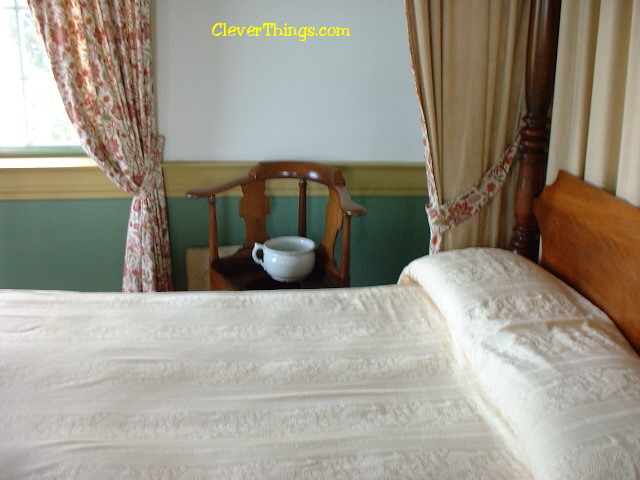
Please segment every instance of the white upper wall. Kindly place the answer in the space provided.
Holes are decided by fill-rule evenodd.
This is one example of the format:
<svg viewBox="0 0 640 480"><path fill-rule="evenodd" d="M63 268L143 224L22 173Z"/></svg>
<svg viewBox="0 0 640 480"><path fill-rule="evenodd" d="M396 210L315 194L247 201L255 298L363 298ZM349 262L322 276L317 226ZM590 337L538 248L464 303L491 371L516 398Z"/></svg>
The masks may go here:
<svg viewBox="0 0 640 480"><path fill-rule="evenodd" d="M154 41L159 133L166 136L164 160L245 160L294 159L326 161L424 162L418 107L412 79L403 0L155 0L154 5ZM261 27L266 23L292 27L347 27L351 36L325 37L269 36L265 29L256 36L213 36L212 27L218 23L226 23L228 27Z"/></svg>

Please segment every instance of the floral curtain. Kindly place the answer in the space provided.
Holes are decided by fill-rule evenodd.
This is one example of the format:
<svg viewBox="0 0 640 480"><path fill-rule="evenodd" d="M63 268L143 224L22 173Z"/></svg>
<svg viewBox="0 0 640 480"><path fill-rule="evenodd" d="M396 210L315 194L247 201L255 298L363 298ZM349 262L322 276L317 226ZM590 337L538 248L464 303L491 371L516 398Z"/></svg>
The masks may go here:
<svg viewBox="0 0 640 480"><path fill-rule="evenodd" d="M120 190L133 194L128 227L122 290L128 292L167 291L172 289L170 252L164 183L160 164L163 150L164 138L156 133L152 68L150 14L150 0L28 0L50 59L53 72L68 114L78 133L84 149Z"/></svg>
<svg viewBox="0 0 640 480"><path fill-rule="evenodd" d="M529 5L527 0L459 0L448 2L437 0L405 0L410 50L415 83L421 114L429 202L426 208L430 229L430 254L446 249L474 246L508 246L513 223L512 190L516 181L506 182L518 151L516 139L524 109L524 84L526 40Z"/></svg>

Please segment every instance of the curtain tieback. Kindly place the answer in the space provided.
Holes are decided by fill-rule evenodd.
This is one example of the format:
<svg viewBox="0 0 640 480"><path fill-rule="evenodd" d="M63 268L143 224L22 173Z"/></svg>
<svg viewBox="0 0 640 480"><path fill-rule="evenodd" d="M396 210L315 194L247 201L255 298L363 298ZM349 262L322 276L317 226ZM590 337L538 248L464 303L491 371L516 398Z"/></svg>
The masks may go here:
<svg viewBox="0 0 640 480"><path fill-rule="evenodd" d="M142 181L134 195L137 197L147 197L158 193L163 187L163 183L162 168L160 164L160 160L162 156L164 144L164 136L158 135L153 135L152 150L150 154L152 159L152 165L144 175Z"/></svg>
<svg viewBox="0 0 640 480"><path fill-rule="evenodd" d="M485 205L490 201L504 183L519 151L518 138L505 151L501 160L490 168L476 184L451 201L434 205L430 203L426 207L432 240L437 237L441 237L444 232L462 223L473 216Z"/></svg>
<svg viewBox="0 0 640 480"><path fill-rule="evenodd" d="M136 197L148 197L158 193L158 190L162 183L162 171L159 165L151 169L144 175L144 179L142 183L138 188L134 195Z"/></svg>

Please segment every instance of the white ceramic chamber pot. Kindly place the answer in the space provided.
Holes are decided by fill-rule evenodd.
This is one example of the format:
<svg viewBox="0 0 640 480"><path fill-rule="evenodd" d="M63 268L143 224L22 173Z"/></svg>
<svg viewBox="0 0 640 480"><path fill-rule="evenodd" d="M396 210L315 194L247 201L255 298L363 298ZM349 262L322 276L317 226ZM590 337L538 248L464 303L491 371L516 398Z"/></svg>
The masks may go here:
<svg viewBox="0 0 640 480"><path fill-rule="evenodd" d="M283 282L290 282L302 280L308 276L313 269L315 261L315 245L314 241L306 237L294 236L283 236L269 239L263 244L255 242L252 252L252 256L255 262L261 265L266 272L275 280ZM262 252L262 258L259 257L259 252Z"/></svg>

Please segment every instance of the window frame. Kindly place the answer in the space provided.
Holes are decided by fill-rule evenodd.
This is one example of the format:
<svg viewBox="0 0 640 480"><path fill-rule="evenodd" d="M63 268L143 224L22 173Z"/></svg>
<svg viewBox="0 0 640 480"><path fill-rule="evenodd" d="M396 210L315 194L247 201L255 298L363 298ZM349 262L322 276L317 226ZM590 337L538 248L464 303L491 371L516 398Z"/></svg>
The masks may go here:
<svg viewBox="0 0 640 480"><path fill-rule="evenodd" d="M80 145L76 146L63 147L53 146L7 147L0 147L0 158L59 158L61 159L71 157L88 157L86 153Z"/></svg>
<svg viewBox="0 0 640 480"><path fill-rule="evenodd" d="M34 118L29 111L25 89L25 82L32 80L43 80L28 74L25 65L25 47L24 42L30 40L25 32L22 22L25 17L31 18L31 13L27 3L19 0L14 0L12 5L2 5L0 9L4 12L12 12L15 16L14 21L16 22L18 47L20 59L20 75L19 79L21 83L24 102L22 106L26 131L26 145L6 145L0 146L0 158L4 159L37 158L51 158L88 157L81 145L79 139L77 144L29 144L32 139L29 130L30 118ZM67 116L66 120L76 136L75 127ZM55 79L51 74L52 86L57 90ZM45 61L50 63L45 51Z"/></svg>

